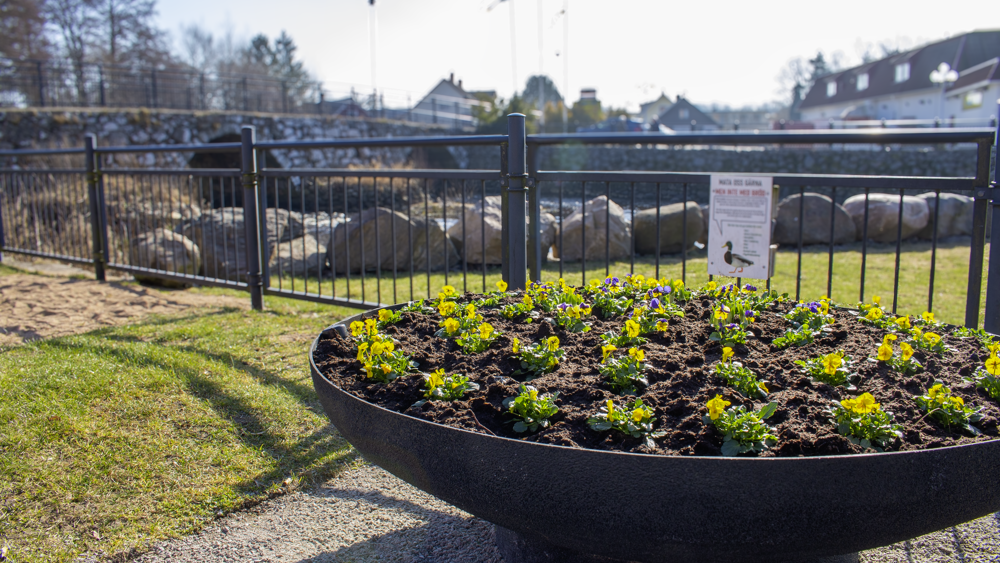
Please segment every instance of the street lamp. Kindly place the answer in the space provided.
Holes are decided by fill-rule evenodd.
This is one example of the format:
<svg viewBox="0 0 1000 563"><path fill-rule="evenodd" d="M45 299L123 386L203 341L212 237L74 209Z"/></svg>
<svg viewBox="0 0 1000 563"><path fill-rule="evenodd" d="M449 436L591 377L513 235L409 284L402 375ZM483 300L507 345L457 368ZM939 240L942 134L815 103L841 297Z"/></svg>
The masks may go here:
<svg viewBox="0 0 1000 563"><path fill-rule="evenodd" d="M955 82L958 78L958 74L955 70L951 69L949 63L943 62L936 69L930 73L930 77L931 83L942 85L941 98L941 110L939 120L945 115L945 96L948 85Z"/></svg>

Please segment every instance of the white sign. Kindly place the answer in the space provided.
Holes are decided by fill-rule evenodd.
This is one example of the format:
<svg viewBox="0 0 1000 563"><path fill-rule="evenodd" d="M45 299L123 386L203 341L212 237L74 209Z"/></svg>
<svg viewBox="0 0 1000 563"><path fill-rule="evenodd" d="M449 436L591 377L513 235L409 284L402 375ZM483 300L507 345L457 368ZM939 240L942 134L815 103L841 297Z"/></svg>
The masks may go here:
<svg viewBox="0 0 1000 563"><path fill-rule="evenodd" d="M735 175L712 175L710 187L710 220L708 242L708 274L755 279L767 279L770 275L770 247L773 194L772 177Z"/></svg>

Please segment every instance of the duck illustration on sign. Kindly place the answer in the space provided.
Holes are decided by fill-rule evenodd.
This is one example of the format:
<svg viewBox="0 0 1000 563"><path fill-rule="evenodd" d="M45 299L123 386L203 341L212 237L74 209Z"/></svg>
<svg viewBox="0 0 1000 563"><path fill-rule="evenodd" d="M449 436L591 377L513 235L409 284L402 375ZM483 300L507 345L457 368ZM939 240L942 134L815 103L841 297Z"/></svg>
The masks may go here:
<svg viewBox="0 0 1000 563"><path fill-rule="evenodd" d="M724 262L734 267L734 270L729 274L742 274L744 267L751 266L755 263L739 254L732 253L733 245L731 241L727 241L721 248L727 248L727 251L724 255Z"/></svg>
<svg viewBox="0 0 1000 563"><path fill-rule="evenodd" d="M771 177L747 175L711 175L709 214L711 221L708 244L708 274L766 280L770 275L770 241L774 196L774 188Z"/></svg>

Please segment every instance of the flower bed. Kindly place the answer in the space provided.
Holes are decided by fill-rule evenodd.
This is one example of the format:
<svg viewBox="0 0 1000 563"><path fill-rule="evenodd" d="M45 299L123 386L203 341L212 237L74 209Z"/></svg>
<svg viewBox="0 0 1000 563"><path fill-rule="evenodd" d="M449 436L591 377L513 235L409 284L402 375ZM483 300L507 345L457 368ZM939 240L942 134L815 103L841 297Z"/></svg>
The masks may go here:
<svg viewBox="0 0 1000 563"><path fill-rule="evenodd" d="M874 301L853 311L831 307L827 300L798 304L751 287L710 286L691 292L677 281L636 278L602 280L581 289L555 283L532 286L527 293L496 291L487 295L460 295L447 290L431 302L413 304L397 312L384 311L352 326L349 339L330 330L321 337L314 355L318 369L339 387L369 402L407 415L480 433L564 446L668 455L730 455L799 456L933 448L996 438L1000 409L992 393L1000 397L998 347L986 336L934 323L933 316L894 317Z"/></svg>

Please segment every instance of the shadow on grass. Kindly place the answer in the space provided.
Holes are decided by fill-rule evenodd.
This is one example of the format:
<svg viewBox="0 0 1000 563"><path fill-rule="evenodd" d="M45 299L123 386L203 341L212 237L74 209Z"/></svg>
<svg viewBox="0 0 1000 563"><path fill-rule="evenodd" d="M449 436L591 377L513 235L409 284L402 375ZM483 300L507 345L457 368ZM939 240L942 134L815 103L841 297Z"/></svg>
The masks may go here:
<svg viewBox="0 0 1000 563"><path fill-rule="evenodd" d="M116 359L122 364L135 364L154 367L171 373L180 380L190 395L203 401L221 418L231 423L238 438L247 448L265 453L276 462L273 470L247 478L232 489L243 498L265 492L284 481L289 476L310 474L320 480L335 474L340 466L356 457L356 453L330 423L308 435L295 439L289 439L272 430L273 425L266 415L242 398L225 389L221 383L204 374L200 369L190 367L186 361L164 361L162 357L143 353L133 347L122 349L100 343L83 344L63 338L46 341L46 346L71 350L84 351ZM200 357L209 363L231 367L268 386L277 386L286 391L304 406L325 417L318 396L311 387L283 379L277 373L250 366L229 354L215 354L189 346L172 348L183 353ZM112 335L106 339L131 344L148 343L139 339ZM342 454L317 464L326 454L338 451Z"/></svg>

